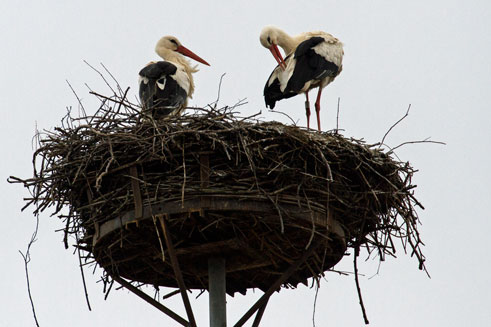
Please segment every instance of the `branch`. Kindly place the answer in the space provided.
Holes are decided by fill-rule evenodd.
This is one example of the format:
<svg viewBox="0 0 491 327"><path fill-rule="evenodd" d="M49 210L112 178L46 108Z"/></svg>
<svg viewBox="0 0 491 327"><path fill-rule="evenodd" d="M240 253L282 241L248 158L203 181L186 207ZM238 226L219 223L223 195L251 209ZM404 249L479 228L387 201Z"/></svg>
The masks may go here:
<svg viewBox="0 0 491 327"><path fill-rule="evenodd" d="M315 320L316 307L317 303L318 294L320 286L320 284L318 283L316 283L316 288L314 300L313 306L312 321L312 326L315 327L316 327Z"/></svg>
<svg viewBox="0 0 491 327"><path fill-rule="evenodd" d="M397 122L393 124L385 134L383 137L379 147L383 145L385 139L392 129L408 116L411 106L411 104L409 104L408 108L404 116L397 121Z"/></svg>
<svg viewBox="0 0 491 327"><path fill-rule="evenodd" d="M340 103L340 97L338 97L337 105L337 109L336 126L336 133L340 132L339 131L339 119Z"/></svg>
<svg viewBox="0 0 491 327"><path fill-rule="evenodd" d="M83 116L87 116L86 111L83 105L81 100L68 80L66 80L67 83L72 92L75 96L78 102L80 107L82 110Z"/></svg>
<svg viewBox="0 0 491 327"><path fill-rule="evenodd" d="M357 258L359 254L359 245L360 247L359 243L355 249L355 253L353 263L354 261L354 269L355 281L360 304L362 311L365 324L369 325L369 323L364 305L361 293L358 276L357 259Z"/></svg>
<svg viewBox="0 0 491 327"><path fill-rule="evenodd" d="M223 73L220 78L218 89L217 96L217 98L214 104L214 108L215 110L217 106L220 98L221 87L223 78L226 74L227 73Z"/></svg>
<svg viewBox="0 0 491 327"><path fill-rule="evenodd" d="M78 258L79 259L79 263L81 274L84 290L86 301L89 311L91 311L91 307L88 294L85 278L84 273L82 262L80 249L79 244L80 242L76 233L75 235L76 237Z"/></svg>
<svg viewBox="0 0 491 327"><path fill-rule="evenodd" d="M268 111L272 113L276 113L281 114L285 116L290 119L290 120L294 126L297 126L298 120L296 121L290 116L287 114L281 111L280 111L269 109Z"/></svg>
<svg viewBox="0 0 491 327"><path fill-rule="evenodd" d="M116 86L119 92L119 96L121 96L123 95L123 91L119 83L115 77L113 75L106 67L102 62L100 64L113 80L116 84ZM126 97L127 90L124 94L123 99ZM128 88L129 90L129 87Z"/></svg>
<svg viewBox="0 0 491 327"><path fill-rule="evenodd" d="M86 65L87 65L93 70L100 75L100 76L105 83L108 87L113 93L114 95L118 95L117 94L111 85L107 80L103 74L98 70L90 64L85 60L83 60ZM105 68L104 65L103 67Z"/></svg>
<svg viewBox="0 0 491 327"><path fill-rule="evenodd" d="M33 300L30 287L30 283L28 269L28 265L31 259L30 256L30 249L33 244L36 240L39 224L39 217L40 216L36 215L36 224L35 231L34 231L28 244L27 249L25 253L19 250L19 252L23 258L27 285L28 294L35 322L37 327L39 327L39 325L36 314Z"/></svg>
<svg viewBox="0 0 491 327"><path fill-rule="evenodd" d="M395 150L405 145L409 144L428 143L438 144L442 145L446 145L446 143L439 141L435 141L429 140L429 137L423 140L413 141L407 141L402 143L395 147L390 149L391 150L387 152L387 156L388 155L392 154Z"/></svg>

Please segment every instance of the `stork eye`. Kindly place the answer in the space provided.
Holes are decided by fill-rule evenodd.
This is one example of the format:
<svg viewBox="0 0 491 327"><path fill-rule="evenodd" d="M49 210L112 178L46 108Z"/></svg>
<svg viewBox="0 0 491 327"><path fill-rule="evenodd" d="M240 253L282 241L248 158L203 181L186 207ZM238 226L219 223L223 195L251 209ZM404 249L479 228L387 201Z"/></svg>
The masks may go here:
<svg viewBox="0 0 491 327"><path fill-rule="evenodd" d="M171 42L177 46L178 45L176 40L174 39L170 39L170 43Z"/></svg>
<svg viewBox="0 0 491 327"><path fill-rule="evenodd" d="M268 43L272 43L270 38L269 35L267 39Z"/></svg>

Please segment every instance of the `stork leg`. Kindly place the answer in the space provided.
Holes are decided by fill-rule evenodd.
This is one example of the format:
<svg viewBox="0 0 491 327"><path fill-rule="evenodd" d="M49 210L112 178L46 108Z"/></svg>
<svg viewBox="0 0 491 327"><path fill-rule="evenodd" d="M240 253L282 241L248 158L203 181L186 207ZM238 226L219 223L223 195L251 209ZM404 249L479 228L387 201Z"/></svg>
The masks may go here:
<svg viewBox="0 0 491 327"><path fill-rule="evenodd" d="M310 111L310 104L308 94L308 90L306 93L305 91L306 98L305 105L307 121L307 128L310 129Z"/></svg>
<svg viewBox="0 0 491 327"><path fill-rule="evenodd" d="M320 118L320 101L322 90L322 86L319 86L319 88L317 98L315 103L316 117L317 115L318 130L321 131Z"/></svg>

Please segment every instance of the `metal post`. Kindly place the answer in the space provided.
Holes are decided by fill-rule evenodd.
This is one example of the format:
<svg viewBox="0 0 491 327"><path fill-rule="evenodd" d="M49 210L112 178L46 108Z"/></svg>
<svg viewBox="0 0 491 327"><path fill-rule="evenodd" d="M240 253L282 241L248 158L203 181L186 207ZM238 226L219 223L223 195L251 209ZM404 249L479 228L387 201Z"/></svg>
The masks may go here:
<svg viewBox="0 0 491 327"><path fill-rule="evenodd" d="M209 294L210 327L226 327L226 279L225 258L209 258L208 263Z"/></svg>

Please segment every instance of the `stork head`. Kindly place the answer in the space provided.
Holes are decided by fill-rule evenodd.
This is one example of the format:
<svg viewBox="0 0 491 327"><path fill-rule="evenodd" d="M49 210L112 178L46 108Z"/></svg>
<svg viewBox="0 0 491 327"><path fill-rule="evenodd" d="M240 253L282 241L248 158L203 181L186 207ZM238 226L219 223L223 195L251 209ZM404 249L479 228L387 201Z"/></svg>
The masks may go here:
<svg viewBox="0 0 491 327"><path fill-rule="evenodd" d="M155 49L156 53L160 56L165 59L166 55L169 51L176 52L193 59L199 62L209 66L209 65L205 60L201 58L190 50L183 46L177 38L173 36L163 36L157 43Z"/></svg>
<svg viewBox="0 0 491 327"><path fill-rule="evenodd" d="M278 45L282 44L282 40L286 34L285 32L274 26L265 26L261 32L260 37L260 43L266 48L270 50L273 56L278 63L279 66L284 69L287 67L284 60L279 49L278 50Z"/></svg>

